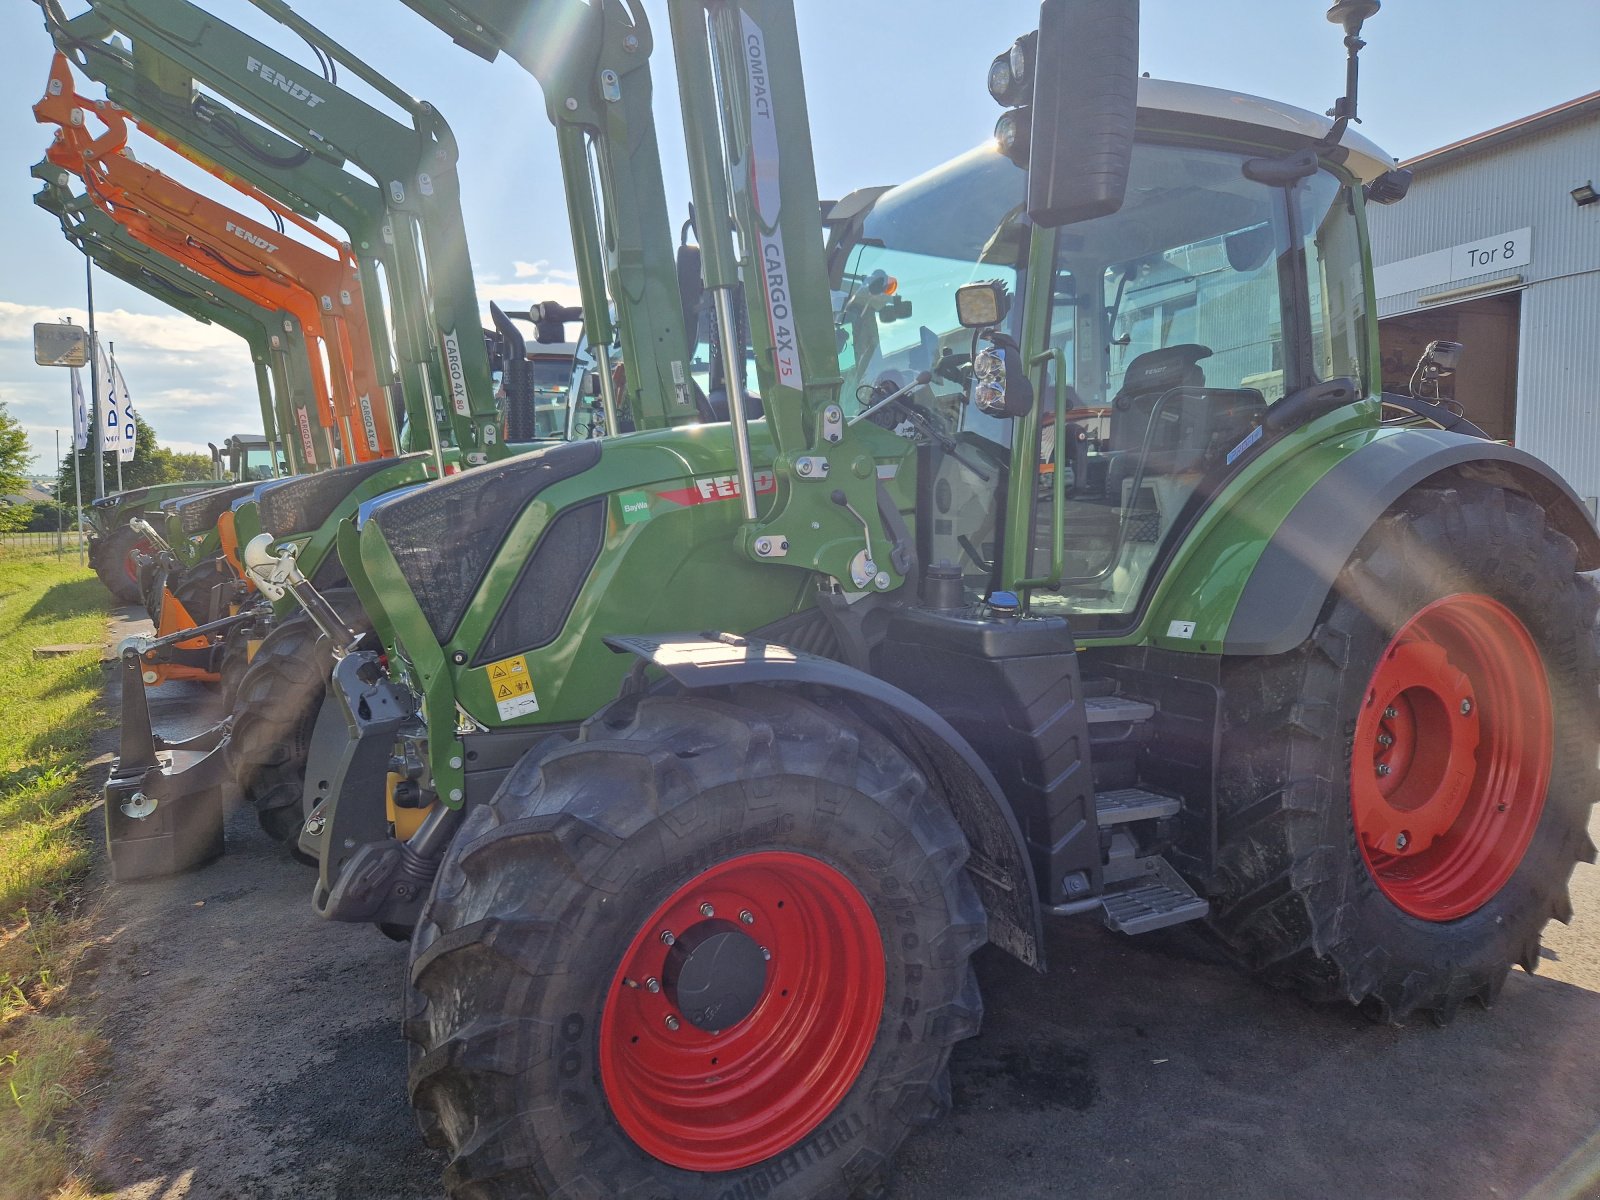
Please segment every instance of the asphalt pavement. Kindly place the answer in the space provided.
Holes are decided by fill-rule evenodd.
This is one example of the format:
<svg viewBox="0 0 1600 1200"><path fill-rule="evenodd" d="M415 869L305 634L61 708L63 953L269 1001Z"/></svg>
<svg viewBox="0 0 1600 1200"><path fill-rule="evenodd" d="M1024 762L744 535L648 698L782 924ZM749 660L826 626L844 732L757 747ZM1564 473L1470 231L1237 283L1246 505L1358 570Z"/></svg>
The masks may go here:
<svg viewBox="0 0 1600 1200"><path fill-rule="evenodd" d="M1373 1025L1349 1008L1313 1006L1237 974L1181 929L1122 939L1087 918L1055 922L1048 931L1049 974L1039 976L990 949L979 958L987 1012L982 1035L959 1046L952 1062L954 1113L906 1143L892 1200L1064 1197L1236 1197L1269 1200L1448 1200L1529 1196L1552 1200L1600 1196L1600 869L1580 865L1572 888L1577 915L1571 927L1551 926L1539 975L1514 971L1493 1011L1467 1006L1450 1027ZM121 1200L421 1200L438 1196L442 1160L419 1141L405 1097L405 1049L398 1030L405 949L372 929L322 922L309 907L313 874L260 833L250 811L228 817L226 857L177 879L109 888L97 943L75 986L110 1040L108 1077L76 1136L99 1183ZM157 728L182 733L199 723L210 698L200 684L168 684L151 694Z"/></svg>

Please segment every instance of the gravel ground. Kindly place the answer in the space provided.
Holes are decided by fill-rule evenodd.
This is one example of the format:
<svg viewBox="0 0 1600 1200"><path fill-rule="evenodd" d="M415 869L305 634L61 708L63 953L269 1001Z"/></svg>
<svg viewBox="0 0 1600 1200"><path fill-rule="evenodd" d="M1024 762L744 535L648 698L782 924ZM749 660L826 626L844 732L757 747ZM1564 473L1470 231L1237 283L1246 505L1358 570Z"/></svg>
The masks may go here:
<svg viewBox="0 0 1600 1200"><path fill-rule="evenodd" d="M954 1115L907 1143L893 1199L1171 1196L1416 1198L1600 1196L1600 869L1583 865L1574 880L1575 923L1549 929L1544 966L1536 978L1515 970L1493 1012L1467 1007L1451 1027L1376 1027L1345 1008L1320 1009L1263 988L1215 961L1181 930L1123 940L1087 920L1053 923L1047 943L1052 972L1041 977L990 951L979 962L987 1007L984 1032L954 1054ZM398 1029L405 948L368 929L319 921L308 904L313 876L257 831L252 813L234 812L227 821L228 854L217 863L177 879L111 889L98 945L79 980L86 1005L111 1038L109 1078L78 1136L98 1181L121 1200L412 1199L437 1196L441 1160L419 1142L404 1095L404 1049ZM178 683L151 694L158 729L192 728L206 689Z"/></svg>

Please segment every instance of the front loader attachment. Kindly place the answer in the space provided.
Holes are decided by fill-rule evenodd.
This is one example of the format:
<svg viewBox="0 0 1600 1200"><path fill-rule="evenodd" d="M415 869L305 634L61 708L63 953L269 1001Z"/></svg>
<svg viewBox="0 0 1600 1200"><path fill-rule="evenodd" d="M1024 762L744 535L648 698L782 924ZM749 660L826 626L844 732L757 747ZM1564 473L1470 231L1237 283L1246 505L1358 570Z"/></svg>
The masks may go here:
<svg viewBox="0 0 1600 1200"><path fill-rule="evenodd" d="M121 654L122 720L120 751L104 790L107 845L114 880L123 882L167 876L208 863L223 854L223 789L228 777L221 727L187 743L167 745L153 734L144 689L142 660L138 648L128 645Z"/></svg>

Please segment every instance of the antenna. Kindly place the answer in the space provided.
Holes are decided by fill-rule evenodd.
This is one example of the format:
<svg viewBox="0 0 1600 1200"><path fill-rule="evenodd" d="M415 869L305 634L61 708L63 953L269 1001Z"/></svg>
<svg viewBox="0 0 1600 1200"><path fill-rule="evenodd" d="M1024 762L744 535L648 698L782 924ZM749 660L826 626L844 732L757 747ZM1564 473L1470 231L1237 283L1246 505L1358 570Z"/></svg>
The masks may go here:
<svg viewBox="0 0 1600 1200"><path fill-rule="evenodd" d="M1337 0L1327 12L1327 19L1332 23L1343 26L1345 34L1344 43L1347 50L1347 76L1345 93L1326 114L1335 119L1323 141L1325 145L1334 146L1339 144L1351 122L1360 123L1357 114L1359 69L1359 53L1367 44L1360 36L1363 24L1381 9L1381 0Z"/></svg>

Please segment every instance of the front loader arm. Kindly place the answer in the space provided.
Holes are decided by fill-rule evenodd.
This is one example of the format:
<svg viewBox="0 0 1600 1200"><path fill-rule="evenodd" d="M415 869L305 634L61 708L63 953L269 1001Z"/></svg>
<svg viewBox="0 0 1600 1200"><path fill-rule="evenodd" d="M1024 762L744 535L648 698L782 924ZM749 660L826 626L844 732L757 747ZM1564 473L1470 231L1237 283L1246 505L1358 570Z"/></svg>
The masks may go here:
<svg viewBox="0 0 1600 1200"><path fill-rule="evenodd" d="M179 71L281 131L310 153L333 164L355 163L380 183L393 224L414 226L423 255L399 264L398 278L391 281L403 324L429 318L429 394L444 410L453 441L470 464L504 456L487 356L479 331L481 322L461 214L454 139L437 110L400 90L356 56L273 0L252 1L401 107L412 119L409 128L285 56L183 0L95 0L89 11L65 22L63 37L101 42L114 31L128 36L135 46L134 67L144 76Z"/></svg>
<svg viewBox="0 0 1600 1200"><path fill-rule="evenodd" d="M413 0L403 2L466 48L489 60L504 52L539 81L557 136L588 341L602 355L613 337L608 300L615 304L630 405L639 428L662 428L699 420L688 376L688 332L684 328L652 104L649 58L654 40L641 7L627 0ZM596 211L597 197L605 213L604 241Z"/></svg>

